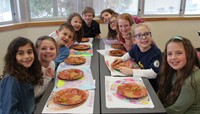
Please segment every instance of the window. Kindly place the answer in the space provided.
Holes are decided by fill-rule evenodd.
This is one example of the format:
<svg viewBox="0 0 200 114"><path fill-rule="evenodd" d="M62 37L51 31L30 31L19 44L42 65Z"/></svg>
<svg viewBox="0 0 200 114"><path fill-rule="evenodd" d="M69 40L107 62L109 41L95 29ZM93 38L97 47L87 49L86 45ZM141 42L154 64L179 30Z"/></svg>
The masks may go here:
<svg viewBox="0 0 200 114"><path fill-rule="evenodd" d="M180 13L181 0L145 0L144 3L145 1L144 6L144 15L179 15Z"/></svg>
<svg viewBox="0 0 200 114"><path fill-rule="evenodd" d="M114 10L119 13L129 13L133 15L137 15L138 11L138 0L126 0L126 2L123 1L125 0L93 0L94 4L93 2L93 6L98 16L99 14L100 16L101 11L105 9L110 8Z"/></svg>
<svg viewBox="0 0 200 114"><path fill-rule="evenodd" d="M31 19L46 18L66 18L69 14L73 12L77 12L81 14L82 10L87 6L93 7L95 11L96 15L99 15L102 10L108 8L110 8L120 13L125 13L123 12L129 13L133 15L137 15L138 4L138 0L126 0L126 2L123 1L125 0L29 0L30 12Z"/></svg>
<svg viewBox="0 0 200 114"><path fill-rule="evenodd" d="M186 0L185 14L188 15L196 14L200 14L200 1L198 0Z"/></svg>
<svg viewBox="0 0 200 114"><path fill-rule="evenodd" d="M13 21L12 20L12 14L11 9L10 0L1 0L0 3L0 23L3 22Z"/></svg>

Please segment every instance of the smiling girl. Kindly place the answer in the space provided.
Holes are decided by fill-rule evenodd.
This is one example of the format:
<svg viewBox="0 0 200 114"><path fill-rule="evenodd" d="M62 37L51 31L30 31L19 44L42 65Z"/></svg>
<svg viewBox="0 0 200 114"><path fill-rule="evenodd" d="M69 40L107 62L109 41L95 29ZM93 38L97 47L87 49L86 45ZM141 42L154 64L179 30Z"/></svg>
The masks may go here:
<svg viewBox="0 0 200 114"><path fill-rule="evenodd" d="M168 114L200 114L200 63L195 49L192 45L192 44L188 39L181 36L178 36L171 38L166 44L164 52L163 63L162 61L161 71L160 86L158 91L158 95L161 101L165 107Z"/></svg>
<svg viewBox="0 0 200 114"><path fill-rule="evenodd" d="M3 114L32 114L35 108L34 86L35 85L42 84L42 74L41 65L39 61L38 56L33 43L28 39L23 37L18 37L11 42L8 47L7 52L5 56L5 64L3 74L3 78L0 82L0 113Z"/></svg>
<svg viewBox="0 0 200 114"><path fill-rule="evenodd" d="M35 44L38 54L40 62L42 66L43 78L44 78L42 87L41 85L39 85L35 86L34 91L35 89L35 96L36 98L40 96L41 96L48 86L49 82L54 78L55 72L55 64L53 60L56 58L58 52L57 47L56 41L51 37L49 36L42 36L38 38Z"/></svg>

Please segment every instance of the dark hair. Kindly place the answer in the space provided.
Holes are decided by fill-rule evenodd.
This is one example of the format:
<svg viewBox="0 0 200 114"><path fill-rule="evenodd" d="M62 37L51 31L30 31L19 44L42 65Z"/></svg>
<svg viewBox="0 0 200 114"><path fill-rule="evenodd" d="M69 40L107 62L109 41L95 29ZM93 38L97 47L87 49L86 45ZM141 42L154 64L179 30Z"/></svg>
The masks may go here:
<svg viewBox="0 0 200 114"><path fill-rule="evenodd" d="M38 56L35 48L34 45L31 40L28 39L23 37L17 37L10 43L7 49L7 52L4 59L5 60L5 64L3 72L4 76L7 74L12 75L10 76L16 77L16 79L23 83L27 82L33 84L33 85L42 84L43 80L43 76L40 62L38 58ZM19 48L28 44L29 44L30 44L33 50L34 57L34 61L30 68L26 68L22 65L19 64L16 59L16 55L18 51Z"/></svg>
<svg viewBox="0 0 200 114"><path fill-rule="evenodd" d="M107 12L111 14L111 15L116 14L118 15L118 13L113 10L109 8L102 10L100 14L100 17L102 21L103 19L102 14L105 12Z"/></svg>
<svg viewBox="0 0 200 114"><path fill-rule="evenodd" d="M76 39L75 39L79 44L81 42L83 35L83 25L80 30L75 32L76 34ZM80 14L78 13L72 13L72 15L71 13L67 19L67 23L71 25L71 22L73 18L77 16L78 17L79 17L81 21L82 19L82 18Z"/></svg>
<svg viewBox="0 0 200 114"><path fill-rule="evenodd" d="M113 29L111 29L111 27L110 27L110 23L108 23L108 33L107 33L107 38L113 40L116 39L116 36L117 36L117 30L113 30ZM111 16L111 18L116 17L116 19L117 19L118 16L118 14L115 14ZM117 20L116 20L117 21Z"/></svg>
<svg viewBox="0 0 200 114"><path fill-rule="evenodd" d="M95 17L95 12L93 8L91 7L84 7L86 8L82 11L82 15L88 13L92 13L93 17Z"/></svg>
<svg viewBox="0 0 200 114"><path fill-rule="evenodd" d="M192 76L195 66L196 67L200 68L200 63L197 54L196 50L188 39L181 36L177 36L172 38L166 43L161 66L161 70L160 85L158 92L158 95L161 101L164 105L165 106L169 106L173 104L175 102L179 95L181 90L181 88L186 78L188 78L190 75L191 77L191 85L195 91L197 88L194 79L195 77ZM177 74L177 78L174 84L175 85L172 85L172 81L173 75L176 71L172 68L169 65L167 61L167 47L170 42L171 44L171 42L184 44L183 45L186 53L186 58L187 62L183 68L181 70L180 68L180 73Z"/></svg>
<svg viewBox="0 0 200 114"><path fill-rule="evenodd" d="M65 29L69 29L70 31L74 33L73 41L76 40L76 32L72 25L68 23L64 23L61 25L60 26L58 30L59 31L63 30L65 27Z"/></svg>
<svg viewBox="0 0 200 114"><path fill-rule="evenodd" d="M46 36L41 36L36 40L35 45L36 49L37 49L41 46L41 42L45 40L47 40L52 41L56 48L56 52L58 55L58 47L56 42L54 38L50 36L48 36L44 35ZM73 27L72 26L72 28L73 28Z"/></svg>

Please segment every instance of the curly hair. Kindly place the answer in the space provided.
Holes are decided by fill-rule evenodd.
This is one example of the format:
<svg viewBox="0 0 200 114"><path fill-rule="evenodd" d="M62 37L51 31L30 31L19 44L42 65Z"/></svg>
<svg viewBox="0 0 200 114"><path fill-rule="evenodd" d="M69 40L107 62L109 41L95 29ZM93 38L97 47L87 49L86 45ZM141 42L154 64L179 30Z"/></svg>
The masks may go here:
<svg viewBox="0 0 200 114"><path fill-rule="evenodd" d="M165 106L169 106L173 104L175 102L179 95L181 90L181 88L186 78L188 78L190 75L192 80L191 82L191 85L195 91L197 89L196 85L194 82L194 77L192 76L193 70L194 72L194 67L196 67L200 68L200 63L197 54L196 50L188 39L181 36L177 36L179 37L174 37L172 38L166 43L161 66L161 70L160 85L158 92L158 95L161 101L164 105ZM167 61L167 47L170 42L178 43L182 43L184 47L186 54L186 61L187 61L185 65L180 71L181 72L177 74L177 78L174 84L175 85L172 85L172 81L173 75L176 71L171 67L170 66Z"/></svg>
<svg viewBox="0 0 200 114"><path fill-rule="evenodd" d="M26 83L30 83L34 85L39 84L41 85L43 81L43 77L40 61L39 61L37 53L33 43L32 42L32 41L26 38L22 37L17 37L10 43L7 49L7 52L4 58L5 62L4 71L3 69L3 73L4 77L7 73L8 74L14 77L18 80L23 83L28 82ZM26 68L22 65L19 64L16 59L16 55L18 51L19 48L28 44L29 44L30 44L33 50L34 56L34 61L30 68Z"/></svg>

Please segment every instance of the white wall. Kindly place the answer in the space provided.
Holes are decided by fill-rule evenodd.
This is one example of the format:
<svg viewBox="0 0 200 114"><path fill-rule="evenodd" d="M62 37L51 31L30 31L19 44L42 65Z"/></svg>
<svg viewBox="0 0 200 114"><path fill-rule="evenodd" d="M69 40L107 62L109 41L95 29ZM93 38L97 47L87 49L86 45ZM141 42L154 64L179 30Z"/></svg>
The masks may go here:
<svg viewBox="0 0 200 114"><path fill-rule="evenodd" d="M193 43L194 46L196 47L200 47L200 35L199 37L197 31L200 31L200 20L196 20L192 21L190 20L188 21L159 21L151 22L147 23L151 29L152 34L155 41L159 48L160 48L162 52L164 49L165 44L168 40L169 39L174 36L179 35L189 38ZM18 36L21 36L29 38L34 42L35 42L38 37L43 35L47 35L58 28L58 26L54 26L50 27L49 26L47 27L33 27L22 29L10 31L2 32L0 32L1 39L0 46L1 51L0 52L0 74L2 74L4 64L3 59L10 41L14 38ZM107 33L107 25L105 24L101 24L101 31L102 33L101 35L104 39Z"/></svg>

